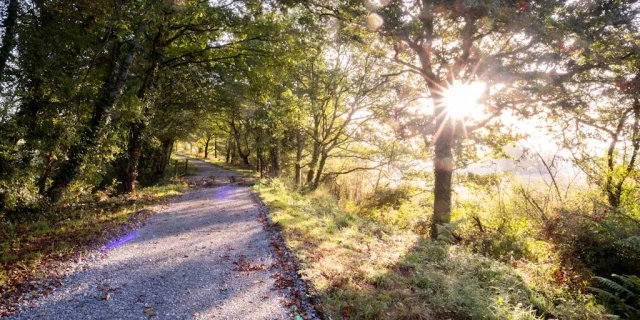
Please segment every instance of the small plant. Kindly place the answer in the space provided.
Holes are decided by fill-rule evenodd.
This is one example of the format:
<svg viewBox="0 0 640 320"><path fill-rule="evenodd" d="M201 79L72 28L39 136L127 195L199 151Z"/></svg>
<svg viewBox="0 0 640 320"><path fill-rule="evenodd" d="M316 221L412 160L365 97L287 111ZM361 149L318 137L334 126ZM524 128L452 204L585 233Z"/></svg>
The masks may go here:
<svg viewBox="0 0 640 320"><path fill-rule="evenodd" d="M601 277L593 277L601 288L589 287L589 289L598 295L600 299L604 301L609 309L619 316L630 319L636 319L640 318L640 278L634 275L628 276L612 274L612 279Z"/></svg>

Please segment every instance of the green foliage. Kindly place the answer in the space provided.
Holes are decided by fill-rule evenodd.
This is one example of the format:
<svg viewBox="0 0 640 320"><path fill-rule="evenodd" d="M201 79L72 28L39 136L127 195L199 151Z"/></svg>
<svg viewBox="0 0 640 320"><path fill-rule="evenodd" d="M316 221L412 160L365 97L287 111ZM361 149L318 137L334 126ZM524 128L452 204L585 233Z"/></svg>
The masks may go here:
<svg viewBox="0 0 640 320"><path fill-rule="evenodd" d="M628 276L612 274L612 278L594 277L600 288L590 287L588 288L597 294L602 300L606 302L608 308L620 316L626 319L635 319L640 317L640 279L636 276Z"/></svg>
<svg viewBox="0 0 640 320"><path fill-rule="evenodd" d="M597 275L604 276L612 273L625 274L640 274L640 253L634 245L638 234L640 234L640 226L637 220L611 212L605 212L593 214L577 211L561 211L552 218L545 227L543 231L561 254L567 264L579 269L584 268L588 269Z"/></svg>

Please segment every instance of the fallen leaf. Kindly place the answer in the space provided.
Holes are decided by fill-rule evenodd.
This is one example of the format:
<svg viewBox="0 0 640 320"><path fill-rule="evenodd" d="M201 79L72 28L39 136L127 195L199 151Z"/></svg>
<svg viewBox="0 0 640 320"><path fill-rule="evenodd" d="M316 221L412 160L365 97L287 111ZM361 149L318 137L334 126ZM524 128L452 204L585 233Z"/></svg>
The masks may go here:
<svg viewBox="0 0 640 320"><path fill-rule="evenodd" d="M154 314L154 310L150 307L146 307L144 310L144 313L148 315L152 315Z"/></svg>

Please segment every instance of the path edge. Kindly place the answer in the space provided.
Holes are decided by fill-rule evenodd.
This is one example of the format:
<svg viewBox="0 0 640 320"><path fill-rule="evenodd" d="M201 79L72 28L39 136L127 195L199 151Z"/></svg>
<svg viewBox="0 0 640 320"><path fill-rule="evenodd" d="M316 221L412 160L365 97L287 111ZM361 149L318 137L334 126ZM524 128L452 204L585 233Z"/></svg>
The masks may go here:
<svg viewBox="0 0 640 320"><path fill-rule="evenodd" d="M299 274L300 261L286 244L282 235L278 228L273 222L268 207L263 201L258 193L251 189L252 196L257 204L259 213L263 226L268 233L271 239L271 245L276 250L275 254L278 258L279 268L287 276L292 278L294 283L294 288L289 288L290 296L295 297L298 295L301 303L298 313L302 315L303 319L316 319L325 320L329 319L323 314L321 309L322 303L320 296L311 281L302 279ZM293 268L286 268L285 263L293 266Z"/></svg>

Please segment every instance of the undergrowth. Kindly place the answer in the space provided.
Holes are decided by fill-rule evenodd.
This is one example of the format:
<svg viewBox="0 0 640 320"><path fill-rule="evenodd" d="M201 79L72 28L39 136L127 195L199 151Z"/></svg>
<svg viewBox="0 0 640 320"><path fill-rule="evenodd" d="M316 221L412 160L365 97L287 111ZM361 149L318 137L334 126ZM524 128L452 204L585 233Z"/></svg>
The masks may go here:
<svg viewBox="0 0 640 320"><path fill-rule="evenodd" d="M570 292L567 286L557 285L553 277L555 265L547 260L536 263L501 261L472 252L465 247L428 240L398 221L388 221L382 214L365 214L360 210L345 210L338 206L336 199L321 190L303 194L289 190L279 180L271 180L261 185L261 196L270 209L274 223L281 228L287 244L302 262L300 274L312 283L320 297L322 312L333 319L545 319L553 318L568 319L605 319L603 306L597 304L592 294Z"/></svg>

